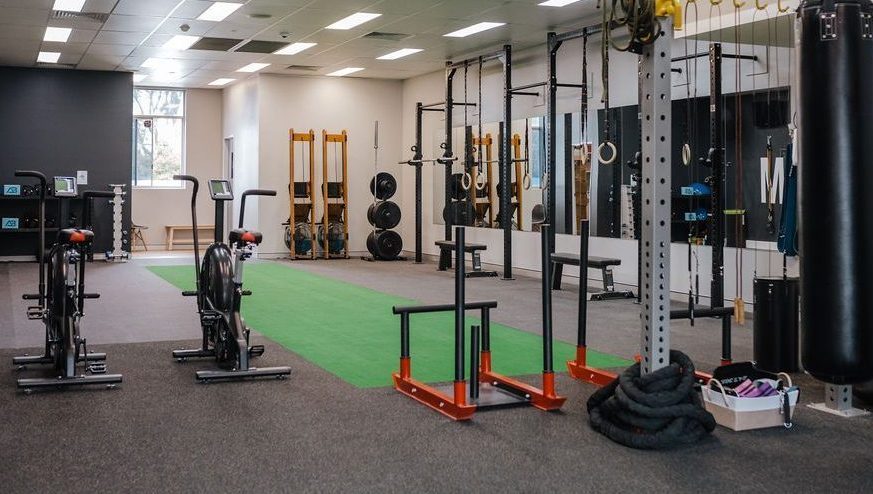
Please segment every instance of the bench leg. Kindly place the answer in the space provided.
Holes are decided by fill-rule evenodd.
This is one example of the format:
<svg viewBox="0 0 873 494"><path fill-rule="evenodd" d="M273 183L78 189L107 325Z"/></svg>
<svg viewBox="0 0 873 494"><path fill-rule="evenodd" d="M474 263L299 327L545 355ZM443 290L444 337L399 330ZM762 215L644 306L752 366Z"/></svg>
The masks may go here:
<svg viewBox="0 0 873 494"><path fill-rule="evenodd" d="M563 263L552 262L552 290L561 290Z"/></svg>
<svg viewBox="0 0 873 494"><path fill-rule="evenodd" d="M441 271L445 271L451 267L451 252L447 249L441 248L440 253L439 263L438 270Z"/></svg>
<svg viewBox="0 0 873 494"><path fill-rule="evenodd" d="M602 271L603 281L603 287L605 292L614 292L615 290L612 269L609 267L604 267Z"/></svg>
<svg viewBox="0 0 873 494"><path fill-rule="evenodd" d="M174 230L170 229L167 233L166 247L168 251L172 251L173 249L174 235Z"/></svg>
<svg viewBox="0 0 873 494"><path fill-rule="evenodd" d="M472 268L473 272L481 272L482 270L481 259L480 255L478 251L474 251L471 255L472 255Z"/></svg>

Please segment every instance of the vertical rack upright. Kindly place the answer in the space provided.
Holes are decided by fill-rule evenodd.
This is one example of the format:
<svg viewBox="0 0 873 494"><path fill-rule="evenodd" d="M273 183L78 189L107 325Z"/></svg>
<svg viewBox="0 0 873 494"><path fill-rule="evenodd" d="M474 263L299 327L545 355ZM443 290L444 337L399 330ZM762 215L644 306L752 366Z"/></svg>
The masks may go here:
<svg viewBox="0 0 873 494"><path fill-rule="evenodd" d="M338 134L331 134L323 129L322 134L322 187L323 209L321 240L324 247L324 259L335 258L349 258L348 242L349 237L348 226L348 181L347 177L348 163L348 137L346 129ZM330 181L328 162L328 143L340 145L340 156L334 155L334 159L340 158L341 162L341 176L335 177L335 181ZM342 249L338 250L332 249L331 240L331 224L342 224ZM340 170L335 170L335 173L340 173Z"/></svg>
<svg viewBox="0 0 873 494"><path fill-rule="evenodd" d="M315 259L316 255L314 244L315 220L315 202L314 198L315 186L315 132L311 129L306 133L295 133L293 129L289 129L289 138L290 155L289 162L289 189L290 199L289 226L291 234L290 245L291 259L303 259L308 258ZM300 182L296 181L295 170L296 166L295 147L296 142L308 143L308 162L309 175L308 179ZM297 245L295 239L297 223L302 221L309 224L310 246L309 255L297 252ZM308 164L304 163L304 171Z"/></svg>

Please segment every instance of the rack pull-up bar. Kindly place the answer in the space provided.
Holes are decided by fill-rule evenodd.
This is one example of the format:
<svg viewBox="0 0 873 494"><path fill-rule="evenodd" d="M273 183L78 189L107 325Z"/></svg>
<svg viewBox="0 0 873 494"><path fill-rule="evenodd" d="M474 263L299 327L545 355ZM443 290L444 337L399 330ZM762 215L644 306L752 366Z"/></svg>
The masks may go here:
<svg viewBox="0 0 873 494"><path fill-rule="evenodd" d="M466 65L478 64L481 60L482 63L502 58L504 54L504 50L501 50L487 54L478 57L474 57L464 60L447 64L447 69L453 69L462 68Z"/></svg>
<svg viewBox="0 0 873 494"><path fill-rule="evenodd" d="M520 91L537 87L541 87L546 85L548 83L544 82L538 82L536 83L532 83L520 86L511 89L509 90L515 94L516 94Z"/></svg>
<svg viewBox="0 0 873 494"><path fill-rule="evenodd" d="M701 53L690 54L684 55L677 57L671 59L672 62L676 62L699 58L709 57L711 53L707 52L699 52ZM729 54L722 54L720 58L758 61L758 57L755 55Z"/></svg>

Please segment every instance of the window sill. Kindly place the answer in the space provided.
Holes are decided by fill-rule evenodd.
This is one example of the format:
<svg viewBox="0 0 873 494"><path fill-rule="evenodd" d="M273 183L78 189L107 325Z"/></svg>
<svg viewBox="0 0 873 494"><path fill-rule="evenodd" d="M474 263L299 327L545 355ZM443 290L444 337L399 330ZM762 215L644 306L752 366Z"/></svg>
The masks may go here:
<svg viewBox="0 0 873 494"><path fill-rule="evenodd" d="M132 188L134 190L186 190L186 187L182 186L139 186L133 185Z"/></svg>

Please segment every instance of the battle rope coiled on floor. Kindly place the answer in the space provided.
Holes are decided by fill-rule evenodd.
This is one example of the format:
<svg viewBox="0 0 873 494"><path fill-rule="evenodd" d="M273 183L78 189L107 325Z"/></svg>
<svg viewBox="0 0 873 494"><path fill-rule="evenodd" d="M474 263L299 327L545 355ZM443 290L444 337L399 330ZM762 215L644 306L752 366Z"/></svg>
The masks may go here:
<svg viewBox="0 0 873 494"><path fill-rule="evenodd" d="M703 408L701 395L694 389L695 382L694 367L689 357L681 352L672 349L670 353L671 362L669 366L643 376L638 362L624 371L613 382L595 392L588 400L587 406L591 427L619 444L638 449L662 449L698 441L714 430L716 423L714 417Z"/></svg>

